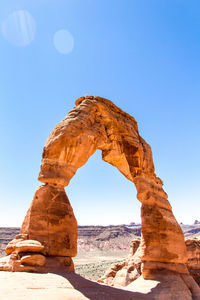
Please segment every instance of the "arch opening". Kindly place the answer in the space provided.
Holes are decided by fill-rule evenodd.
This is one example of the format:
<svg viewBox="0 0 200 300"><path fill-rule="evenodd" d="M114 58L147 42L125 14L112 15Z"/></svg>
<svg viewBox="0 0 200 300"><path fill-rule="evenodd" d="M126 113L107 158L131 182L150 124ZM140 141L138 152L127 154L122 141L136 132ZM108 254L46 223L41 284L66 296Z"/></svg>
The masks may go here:
<svg viewBox="0 0 200 300"><path fill-rule="evenodd" d="M115 168L101 160L101 151L97 150L89 159L88 161L82 168L78 169L76 176L74 176L65 190L69 198L72 202L75 215L79 225L113 225L128 224L131 222L140 222L140 204L136 198L136 190L134 185L129 181Z"/></svg>

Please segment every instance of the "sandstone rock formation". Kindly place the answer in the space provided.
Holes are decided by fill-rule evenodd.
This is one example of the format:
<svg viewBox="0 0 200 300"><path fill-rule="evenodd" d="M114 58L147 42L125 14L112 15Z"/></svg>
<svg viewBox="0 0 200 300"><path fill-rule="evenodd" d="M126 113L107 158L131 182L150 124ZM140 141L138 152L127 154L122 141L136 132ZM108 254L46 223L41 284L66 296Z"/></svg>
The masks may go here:
<svg viewBox="0 0 200 300"><path fill-rule="evenodd" d="M76 102L76 107L69 113L65 119L55 126L48 139L44 148L39 180L45 184L36 193L34 199L21 228L21 235L27 235L26 239L39 241L45 247L40 253L48 258L70 258L76 254L76 222L70 205L63 188L68 185L78 168L84 165L92 154L99 148L102 152L102 159L116 167L124 176L135 184L137 191L137 198L142 204L141 212L142 224L142 239L139 250L142 263L142 274L144 278L153 279L162 269L182 274L189 274L186 266L187 254L182 231L173 214L161 181L155 174L151 148L142 138L139 134L136 120L116 106L109 100L98 97L89 96L79 98ZM20 262L20 253L14 245L9 263L16 261ZM42 267L34 266L38 270ZM17 270L13 266L11 270Z"/></svg>
<svg viewBox="0 0 200 300"><path fill-rule="evenodd" d="M35 194L34 198L28 211L21 228L21 233L7 245L5 251L9 256L0 265L0 269L4 270L23 271L48 272L49 270L53 271L57 270L74 271L73 260L70 258L77 255L77 223L71 206L63 187L50 185L46 184L46 185L39 187Z"/></svg>
<svg viewBox="0 0 200 300"><path fill-rule="evenodd" d="M132 282L138 278L139 278L142 273L141 266L142 262L137 251L139 247L141 241L136 239L131 242L130 252L129 253L128 257L124 261L120 263L116 263L112 265L98 281L100 283L101 283L112 286L119 287L123 287L128 285Z"/></svg>
<svg viewBox="0 0 200 300"><path fill-rule="evenodd" d="M195 280L199 285L200 287L200 240L194 240L196 239L191 240L187 239L189 240L186 240L186 245L188 256L187 266L190 273Z"/></svg>
<svg viewBox="0 0 200 300"><path fill-rule="evenodd" d="M130 251L128 256L123 262L113 264L97 282L112 286L119 287L123 287L128 285L132 282L136 280L142 273L142 261L140 258L140 247L139 249L140 241L136 239L131 242ZM188 260L186 264L188 268L190 274L194 279L200 287L200 241L196 240L187 240L185 241L187 252Z"/></svg>

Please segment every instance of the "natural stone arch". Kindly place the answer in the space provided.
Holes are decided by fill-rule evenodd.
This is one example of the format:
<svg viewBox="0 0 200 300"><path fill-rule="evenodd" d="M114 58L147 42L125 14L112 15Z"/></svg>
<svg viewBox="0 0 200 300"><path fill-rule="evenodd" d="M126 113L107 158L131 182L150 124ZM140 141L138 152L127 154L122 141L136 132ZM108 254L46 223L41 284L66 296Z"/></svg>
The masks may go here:
<svg viewBox="0 0 200 300"><path fill-rule="evenodd" d="M77 169L86 163L89 157L98 149L102 150L102 159L107 162L118 168L120 172L135 184L137 191L137 197L142 203L142 239L141 258L144 262L152 262L169 263L165 266L173 269L175 263L180 264L184 264L187 259L186 251L183 234L181 229L174 217L167 196L162 187L162 181L155 175L151 149L149 145L140 137L135 119L114 105L111 101L98 97L81 97L76 102L76 107L69 113L67 117L54 128L48 139L44 148L43 157L39 179L41 181L48 184L57 184L63 186L68 185L71 179L75 174ZM147 263L150 268L154 264Z"/></svg>
<svg viewBox="0 0 200 300"><path fill-rule="evenodd" d="M49 270L55 267L73 270L73 264L70 257L76 256L77 246L77 223L70 204L64 190L78 169L85 164L90 156L98 149L102 150L102 159L116 167L124 176L135 184L137 191L137 198L142 204L141 210L142 226L142 240L138 253L143 263L143 277L149 277L156 271L166 269L182 273L188 273L185 264L187 260L186 249L182 231L174 216L166 194L162 188L163 183L155 174L151 150L150 146L140 137L135 119L116 106L111 101L98 97L89 96L79 98L76 102L76 106L63 121L56 125L49 137L44 148L39 180L45 184L36 191L33 201L23 223L20 235L6 248L7 254L11 253L12 270ZM20 239L22 252L40 252L47 260L40 266L21 263L22 259L18 254L13 255L19 247ZM42 249L30 248L31 240L35 240L42 244Z"/></svg>

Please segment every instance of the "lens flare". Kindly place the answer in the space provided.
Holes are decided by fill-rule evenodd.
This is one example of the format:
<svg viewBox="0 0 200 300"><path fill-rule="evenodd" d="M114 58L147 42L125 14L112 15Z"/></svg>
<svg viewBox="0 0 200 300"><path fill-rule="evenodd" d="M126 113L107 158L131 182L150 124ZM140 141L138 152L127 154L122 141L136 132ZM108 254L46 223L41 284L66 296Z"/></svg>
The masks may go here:
<svg viewBox="0 0 200 300"><path fill-rule="evenodd" d="M66 54L71 53L74 47L74 39L70 32L67 30L62 29L62 30L57 31L54 35L53 41L55 46L56 50L62 54Z"/></svg>
<svg viewBox="0 0 200 300"><path fill-rule="evenodd" d="M24 47L28 45L34 40L36 31L36 23L34 19L28 11L24 10L18 10L20 11L15 11L9 15L8 16L3 22L1 26L1 30L4 37L8 42L17 47Z"/></svg>

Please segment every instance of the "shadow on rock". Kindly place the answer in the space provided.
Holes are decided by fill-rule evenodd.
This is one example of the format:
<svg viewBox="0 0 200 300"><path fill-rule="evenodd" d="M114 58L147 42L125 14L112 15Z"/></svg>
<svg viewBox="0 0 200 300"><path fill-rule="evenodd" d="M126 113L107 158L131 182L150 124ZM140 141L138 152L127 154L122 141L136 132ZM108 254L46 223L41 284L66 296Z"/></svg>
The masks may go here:
<svg viewBox="0 0 200 300"><path fill-rule="evenodd" d="M90 300L120 300L124 299L129 300L137 300L150 299L148 295L144 295L143 293L137 292L127 291L123 289L116 288L108 286L102 285L84 278L81 276L77 274L69 273L57 273L57 275L59 275L65 278L73 287L73 288L77 290Z"/></svg>

